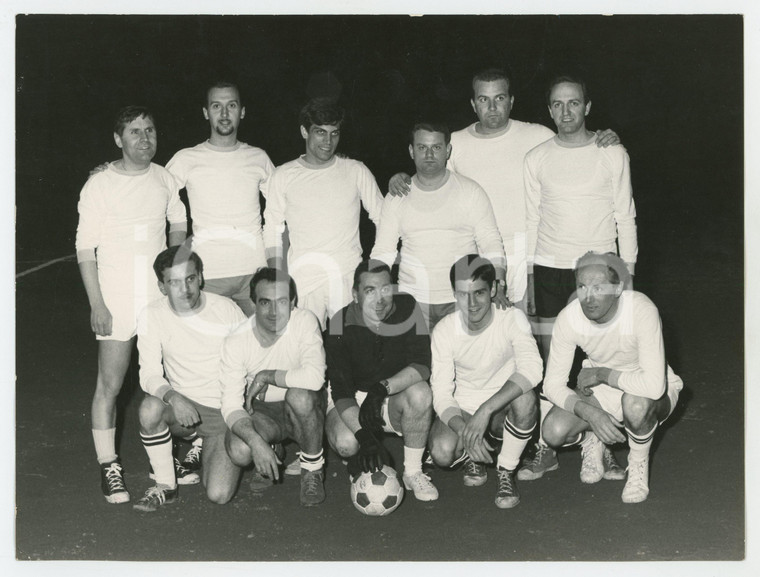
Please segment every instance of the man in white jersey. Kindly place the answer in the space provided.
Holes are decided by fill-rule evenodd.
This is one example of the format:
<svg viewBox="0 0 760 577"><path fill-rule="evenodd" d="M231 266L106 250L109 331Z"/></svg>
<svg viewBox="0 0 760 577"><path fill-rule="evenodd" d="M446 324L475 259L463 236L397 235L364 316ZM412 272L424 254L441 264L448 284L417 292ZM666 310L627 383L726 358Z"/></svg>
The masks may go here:
<svg viewBox="0 0 760 577"><path fill-rule="evenodd" d="M98 373L92 405L92 431L97 457L101 470L101 488L108 503L127 503L130 497L123 480L123 470L115 448L116 401L129 365L139 312L146 304L160 295L155 283L151 281L151 265L156 255L166 247L166 221L170 222L169 241L171 245L181 244L186 235L186 215L174 178L163 168L150 162L157 150L157 136L152 114L145 107L129 106L119 111L114 128L114 140L122 152L122 158L109 164L102 172L91 177L82 189L78 205L79 217L76 239L77 261L91 308L90 323L98 341Z"/></svg>
<svg viewBox="0 0 760 577"><path fill-rule="evenodd" d="M436 123L420 123L415 125L410 134L409 152L417 171L412 180L412 193L402 197L387 196L384 202L380 225L371 257L392 265L396 259L398 239L402 240L401 259L399 269L399 289L413 296L419 303L431 331L437 322L456 308L448 282L448 273L452 262L466 254L478 252L496 263L497 285L495 298L500 307L506 307L509 303L505 292L506 261L503 247L491 205L485 192L475 181L449 171L446 166L451 150L449 129L444 125Z"/></svg>
<svg viewBox="0 0 760 577"><path fill-rule="evenodd" d="M305 143L305 155L277 167L270 181L265 216L264 235L269 266L282 268L284 261L283 233L287 222L290 246L287 252L287 269L297 283L299 294L299 307L314 312L324 330L326 321L352 300L351 288L354 270L360 261L362 252L359 234L360 210L362 204L372 220L377 226L382 205L382 195L371 172L359 161L336 156L344 114L343 109L329 99L313 99L300 111L300 130Z"/></svg>
<svg viewBox="0 0 760 577"><path fill-rule="evenodd" d="M248 317L254 309L250 296L249 285L254 271L266 264L262 235L260 193L266 198L266 183L275 168L266 153L261 149L239 141L237 137L239 126L246 112L237 86L233 83L220 81L207 88L203 113L210 126L209 140L190 148L182 149L173 156L166 167L187 190L193 228L193 250L201 256L205 265L204 278L204 290L232 298Z"/></svg>
<svg viewBox="0 0 760 577"><path fill-rule="evenodd" d="M432 334L432 367L431 384L436 417L430 433L430 451L436 465L450 467L464 461L464 485L481 486L487 481L486 464L494 462L491 453L501 444L497 458L498 488L495 502L498 508L512 508L521 501L514 476L520 456L532 435L537 422L537 401L534 389L542 377L542 362L526 316L516 307L498 309L491 300L495 292L495 267L487 260L472 253L459 259L450 269L450 281L457 305L457 311L447 316L437 325Z"/></svg>
<svg viewBox="0 0 760 577"><path fill-rule="evenodd" d="M228 452L234 464L243 467L253 463L256 474L273 482L279 479L280 459L271 446L289 438L297 441L300 447L301 481L300 501L305 506L314 506L324 501L324 461L322 443L324 428L324 398L325 356L319 323L313 313L295 307L297 297L295 284L290 276L278 269L265 267L256 272L251 282L251 293L256 309L255 314L242 325L241 329L227 339L224 344L220 373L222 389L221 410L229 429L226 442Z"/></svg>
<svg viewBox="0 0 760 577"><path fill-rule="evenodd" d="M240 476L240 469L232 463L227 454L224 442L227 429L220 411L221 395L219 372L222 346L226 337L239 327L245 317L238 307L228 298L203 291L203 263L199 256L184 245L165 250L157 256L154 266L159 288L164 297L150 303L143 311L138 322L138 346L140 365L140 385L147 394L139 407L140 436L151 463L151 476L156 482L134 506L137 510L151 512L177 499L177 484L190 484L200 481L197 473L186 470L173 455L172 435L183 437L196 434L205 440L202 456L202 480L208 497L212 502L224 504L232 498Z"/></svg>
<svg viewBox="0 0 760 577"><path fill-rule="evenodd" d="M613 254L588 253L579 259L575 270L577 298L561 311L555 323L552 344L544 384L544 392L555 405L544 422L544 439L553 446L560 447L582 441L581 481L585 483L599 482L604 472L602 443L629 442L628 477L621 496L624 503L644 502L649 492L649 454L656 428L674 411L683 382L666 363L660 316L656 307L643 293L624 289L629 264ZM575 391L568 387L568 378L576 347L580 347L588 356L579 375ZM625 436L619 429L625 427Z"/></svg>

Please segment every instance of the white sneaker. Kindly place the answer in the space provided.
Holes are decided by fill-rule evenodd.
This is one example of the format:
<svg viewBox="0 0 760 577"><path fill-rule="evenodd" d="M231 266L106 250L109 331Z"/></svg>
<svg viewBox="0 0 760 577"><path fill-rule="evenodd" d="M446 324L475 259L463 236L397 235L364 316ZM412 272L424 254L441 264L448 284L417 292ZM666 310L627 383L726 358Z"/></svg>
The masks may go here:
<svg viewBox="0 0 760 577"><path fill-rule="evenodd" d="M598 438L593 432L588 431L584 439L581 444L582 460L582 465L580 473L580 478L583 483L590 484L600 482L604 475L603 454L604 446Z"/></svg>
<svg viewBox="0 0 760 577"><path fill-rule="evenodd" d="M419 472L408 475L404 473L402 478L406 489L413 491L415 498L421 501L433 501L438 499L439 495L437 488L433 485L429 476L420 470Z"/></svg>
<svg viewBox="0 0 760 577"><path fill-rule="evenodd" d="M629 461L628 469L628 477L622 493L622 501L625 503L637 503L642 502L647 499L649 491L648 483L649 463L649 458L639 461Z"/></svg>
<svg viewBox="0 0 760 577"><path fill-rule="evenodd" d="M300 476L301 472L300 452L298 452L295 459L285 467L284 474L288 476Z"/></svg>

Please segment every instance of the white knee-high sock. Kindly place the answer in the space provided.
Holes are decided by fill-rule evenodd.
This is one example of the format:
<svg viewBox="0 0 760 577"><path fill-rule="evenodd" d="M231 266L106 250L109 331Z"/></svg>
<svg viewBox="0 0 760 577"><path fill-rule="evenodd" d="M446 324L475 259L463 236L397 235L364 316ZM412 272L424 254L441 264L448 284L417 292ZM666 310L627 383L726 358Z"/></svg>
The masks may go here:
<svg viewBox="0 0 760 577"><path fill-rule="evenodd" d="M513 470L517 467L520 457L533 433L535 429L535 425L527 429L518 429L505 417L504 426L504 433L502 446L498 456L497 465L502 468L509 470Z"/></svg>
<svg viewBox="0 0 760 577"><path fill-rule="evenodd" d="M174 466L172 438L168 426L165 430L153 435L149 435L140 433L141 440L146 451L152 468L154 473L156 483L172 488L176 487L176 478Z"/></svg>

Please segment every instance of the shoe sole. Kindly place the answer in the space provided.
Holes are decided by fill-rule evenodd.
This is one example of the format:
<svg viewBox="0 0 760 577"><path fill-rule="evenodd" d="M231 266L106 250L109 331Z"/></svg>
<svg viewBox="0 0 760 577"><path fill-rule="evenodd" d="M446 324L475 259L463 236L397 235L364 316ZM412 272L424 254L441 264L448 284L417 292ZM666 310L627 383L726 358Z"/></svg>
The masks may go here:
<svg viewBox="0 0 760 577"><path fill-rule="evenodd" d="M584 484L595 484L599 482L604 478L603 475L602 475L597 478L587 479L589 478L583 479L585 478L581 477L581 482Z"/></svg>
<svg viewBox="0 0 760 577"><path fill-rule="evenodd" d="M176 481L178 485L183 485L185 486L190 485L194 485L200 483L200 476L196 473L180 478L176 476ZM155 473L149 473L149 477L151 480L155 480Z"/></svg>
<svg viewBox="0 0 760 577"><path fill-rule="evenodd" d="M465 476L463 479L464 486L471 487L476 487L484 485L487 481L487 475L480 477Z"/></svg>
<svg viewBox="0 0 760 577"><path fill-rule="evenodd" d="M520 497L512 497L507 500L501 499L501 500L497 497L495 501L496 506L501 509L506 509L513 508L520 503Z"/></svg>
<svg viewBox="0 0 760 577"><path fill-rule="evenodd" d="M626 471L621 468L621 469L614 471L613 470L605 471L603 477L605 480L609 480L618 481L626 479Z"/></svg>
<svg viewBox="0 0 760 577"><path fill-rule="evenodd" d="M647 493L643 495L638 495L630 497L622 497L622 502L628 504L633 504L640 503L644 501L648 498L648 493Z"/></svg>
<svg viewBox="0 0 760 577"><path fill-rule="evenodd" d="M284 474L288 476L300 476L301 472L301 468L300 461L296 460L289 464L284 470Z"/></svg>
<svg viewBox="0 0 760 577"><path fill-rule="evenodd" d="M536 480L542 478L545 473L558 470L560 464L556 463L554 465L549 467L538 473L531 471L528 469L522 469L518 470L517 475L517 480L527 481Z"/></svg>
<svg viewBox="0 0 760 577"><path fill-rule="evenodd" d="M133 509L137 511L148 513L155 512L160 508L166 505L172 504L177 502L177 497L172 498L174 499L167 500L156 508L152 508L141 506L138 504L133 505Z"/></svg>
<svg viewBox="0 0 760 577"><path fill-rule="evenodd" d="M419 495L415 492L410 484L407 484L406 480L403 480L405 489L408 491L412 491L413 494L416 499L425 502L436 501L439 497L438 493L426 495Z"/></svg>
<svg viewBox="0 0 760 577"><path fill-rule="evenodd" d="M125 493L117 493L110 495L104 495L106 501L111 504L122 504L126 503L130 501L130 497L129 493L123 492Z"/></svg>

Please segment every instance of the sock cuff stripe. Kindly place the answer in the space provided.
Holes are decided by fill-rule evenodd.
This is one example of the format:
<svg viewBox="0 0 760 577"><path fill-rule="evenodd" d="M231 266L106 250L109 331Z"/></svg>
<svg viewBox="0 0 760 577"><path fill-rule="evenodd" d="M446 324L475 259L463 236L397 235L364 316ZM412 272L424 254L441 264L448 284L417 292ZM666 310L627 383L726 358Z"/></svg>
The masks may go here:
<svg viewBox="0 0 760 577"><path fill-rule="evenodd" d="M320 452L314 455L310 455L306 454L302 451L299 458L301 462L312 463L317 463L324 458L323 457L324 450L320 450Z"/></svg>
<svg viewBox="0 0 760 577"><path fill-rule="evenodd" d="M149 446L159 445L164 443L171 442L172 438L171 434L168 428L166 430L154 435L148 435L140 433L141 440L144 446Z"/></svg>
<svg viewBox="0 0 760 577"><path fill-rule="evenodd" d="M504 427L505 433L510 435L521 440L526 440L530 438L535 430L536 426L535 425L527 430L522 430L517 428L505 418Z"/></svg>
<svg viewBox="0 0 760 577"><path fill-rule="evenodd" d="M656 425L650 432L643 435L636 435L626 428L626 432L630 440L637 444L641 444L641 445L649 443L653 438L657 427Z"/></svg>
<svg viewBox="0 0 760 577"><path fill-rule="evenodd" d="M453 461L450 467L451 468L453 468L465 461L469 458L468 452L464 451L463 451L462 455L458 458Z"/></svg>

